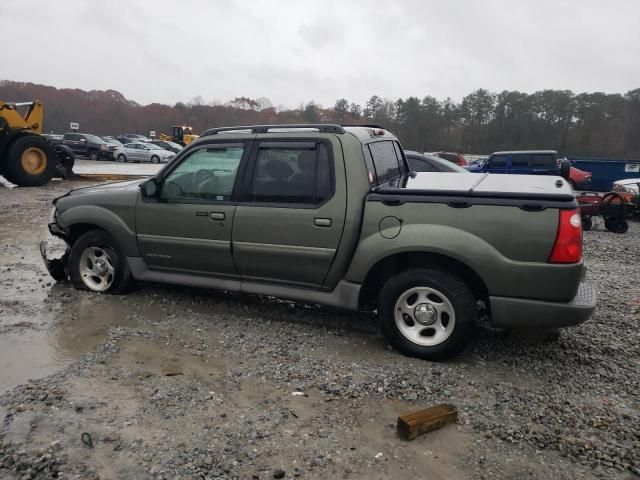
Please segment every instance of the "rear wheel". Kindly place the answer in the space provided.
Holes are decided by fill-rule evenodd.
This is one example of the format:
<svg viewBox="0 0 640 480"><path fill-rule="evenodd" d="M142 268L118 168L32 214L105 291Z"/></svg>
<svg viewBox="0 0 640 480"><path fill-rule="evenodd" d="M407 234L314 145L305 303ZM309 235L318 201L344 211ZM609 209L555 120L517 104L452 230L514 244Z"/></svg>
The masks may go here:
<svg viewBox="0 0 640 480"><path fill-rule="evenodd" d="M591 229L593 224L592 218L588 216L583 216L582 219L582 227L584 231L587 231Z"/></svg>
<svg viewBox="0 0 640 480"><path fill-rule="evenodd" d="M478 320L477 304L475 296L466 284L456 276L447 272L435 269L426 268L401 272L389 280L382 289L379 296L378 310L384 336L393 347L405 355L436 361L444 360L461 352L469 341L471 330Z"/></svg>
<svg viewBox="0 0 640 480"><path fill-rule="evenodd" d="M629 225L626 220L622 219L623 220L605 220L605 228L610 231L615 233L622 234L626 233L628 231Z"/></svg>
<svg viewBox="0 0 640 480"><path fill-rule="evenodd" d="M82 235L72 246L69 258L70 277L75 288L88 290L103 293L126 293L133 286L133 280L125 257L111 236L103 230L92 230Z"/></svg>
<svg viewBox="0 0 640 480"><path fill-rule="evenodd" d="M56 172L56 155L52 147L44 138L34 134L28 134L20 137L10 144L7 157L6 172L5 177L10 181L20 186L38 186L43 185L50 181Z"/></svg>

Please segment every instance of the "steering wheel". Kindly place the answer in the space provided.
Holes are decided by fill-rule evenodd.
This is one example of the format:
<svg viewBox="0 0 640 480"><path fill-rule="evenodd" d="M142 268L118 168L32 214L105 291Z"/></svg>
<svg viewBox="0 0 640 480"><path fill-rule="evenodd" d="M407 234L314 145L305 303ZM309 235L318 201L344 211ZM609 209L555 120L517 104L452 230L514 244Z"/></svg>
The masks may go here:
<svg viewBox="0 0 640 480"><path fill-rule="evenodd" d="M196 192L197 190L198 185L199 185L214 176L212 172L209 170L204 169L200 169L195 172L193 176L193 183L195 188L196 186Z"/></svg>

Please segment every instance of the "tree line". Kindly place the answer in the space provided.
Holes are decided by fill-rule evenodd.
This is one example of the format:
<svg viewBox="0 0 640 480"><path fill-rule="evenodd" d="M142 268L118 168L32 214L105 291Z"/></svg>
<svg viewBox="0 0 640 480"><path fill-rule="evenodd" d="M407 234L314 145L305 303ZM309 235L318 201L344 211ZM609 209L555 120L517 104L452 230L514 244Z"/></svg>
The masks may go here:
<svg viewBox="0 0 640 480"><path fill-rule="evenodd" d="M332 107L323 107L313 101L294 108L276 107L266 98L255 99L240 97L225 103L214 102L206 103L200 96L187 103L179 102L172 106L157 103L142 105L127 99L118 91L85 91L77 89L58 89L54 87L5 80L0 82L0 100L5 101L43 100L45 108L44 132L64 133L69 130L69 122L79 122L81 131L105 135L132 133L167 132L171 125L190 124L197 133L216 126L257 124L334 122L344 124L378 124L394 132L400 139L405 148L421 151L450 151L479 154L508 149L557 149L561 154L629 158L640 158L640 88L621 94L609 94L600 92L576 94L568 90L546 90L530 93L514 91L492 92L480 88L456 102L450 98L442 100L429 96L392 100L374 95L363 106L342 97Z"/></svg>

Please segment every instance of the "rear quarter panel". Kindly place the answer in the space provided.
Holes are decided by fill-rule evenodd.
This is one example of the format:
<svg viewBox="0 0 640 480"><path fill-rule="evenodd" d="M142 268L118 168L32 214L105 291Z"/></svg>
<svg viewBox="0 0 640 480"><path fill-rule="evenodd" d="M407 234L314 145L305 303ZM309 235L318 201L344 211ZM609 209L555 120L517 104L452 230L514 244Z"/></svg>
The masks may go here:
<svg viewBox="0 0 640 480"><path fill-rule="evenodd" d="M377 201L367 201L360 240L352 262L346 276L347 281L363 282L369 269L379 261L390 255L411 251L431 253L452 258L465 264L477 273L485 283L490 295L563 301L571 299L577 290L582 270L582 264L554 265L546 263L555 241L559 212L551 208L538 212L532 212L509 206L476 205L466 208L452 208L446 204L434 203L407 203L397 206L389 206ZM380 230L380 221L386 217L397 217L401 224L400 232L392 239L387 233L383 236Z"/></svg>

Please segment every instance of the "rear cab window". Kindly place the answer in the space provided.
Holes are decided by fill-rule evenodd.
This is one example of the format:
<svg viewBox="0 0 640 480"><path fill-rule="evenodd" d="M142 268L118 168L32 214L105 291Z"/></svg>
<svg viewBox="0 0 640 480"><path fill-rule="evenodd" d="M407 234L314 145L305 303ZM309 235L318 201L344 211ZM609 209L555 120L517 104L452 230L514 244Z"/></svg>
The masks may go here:
<svg viewBox="0 0 640 480"><path fill-rule="evenodd" d="M364 145L364 155L369 177L369 183L372 185L378 185L389 182L399 177L403 170L403 153L396 141L388 140L373 142Z"/></svg>

